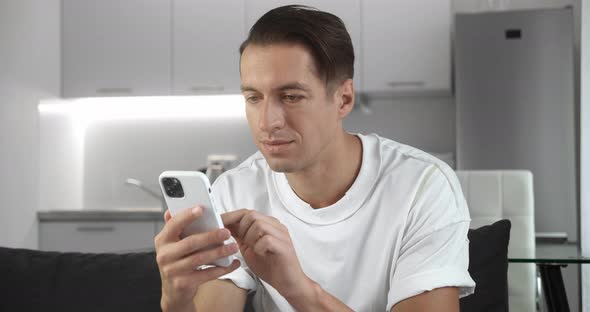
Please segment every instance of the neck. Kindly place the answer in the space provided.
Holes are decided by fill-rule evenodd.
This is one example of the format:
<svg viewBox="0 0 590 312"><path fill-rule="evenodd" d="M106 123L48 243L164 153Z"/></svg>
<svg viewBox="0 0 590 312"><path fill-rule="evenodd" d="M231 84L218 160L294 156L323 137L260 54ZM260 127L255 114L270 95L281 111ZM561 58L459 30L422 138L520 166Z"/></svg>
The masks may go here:
<svg viewBox="0 0 590 312"><path fill-rule="evenodd" d="M362 162L362 144L358 136L343 132L335 138L325 150L321 152L320 158L315 164L297 172L285 174L291 187L300 198L309 204L312 208L321 208L329 206L335 203L342 198L354 182L360 170Z"/></svg>

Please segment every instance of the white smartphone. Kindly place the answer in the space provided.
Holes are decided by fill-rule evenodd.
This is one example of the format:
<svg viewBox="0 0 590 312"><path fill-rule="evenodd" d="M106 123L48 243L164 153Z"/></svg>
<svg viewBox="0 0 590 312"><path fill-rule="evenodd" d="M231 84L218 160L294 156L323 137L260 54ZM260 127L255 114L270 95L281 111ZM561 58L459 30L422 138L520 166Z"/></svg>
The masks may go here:
<svg viewBox="0 0 590 312"><path fill-rule="evenodd" d="M197 233L202 233L223 228L224 226L220 215L216 209L214 200L210 195L211 192L209 178L204 174L197 171L165 171L159 177L159 182L162 192L171 215L174 216L178 213L186 209L190 209L197 205L204 207L202 216L195 220L183 230L181 237L185 237ZM233 256L228 256L215 261L212 265L227 267L233 262Z"/></svg>

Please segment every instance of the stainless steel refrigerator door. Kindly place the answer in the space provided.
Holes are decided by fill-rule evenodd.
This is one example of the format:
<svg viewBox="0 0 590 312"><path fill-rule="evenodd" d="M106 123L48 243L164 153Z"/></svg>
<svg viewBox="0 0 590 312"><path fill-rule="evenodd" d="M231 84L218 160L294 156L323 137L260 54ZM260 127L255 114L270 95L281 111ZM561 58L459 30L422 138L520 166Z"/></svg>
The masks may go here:
<svg viewBox="0 0 590 312"><path fill-rule="evenodd" d="M477 14L459 14L456 18L455 43L455 60L457 119L457 164L459 169L529 169L534 175L535 209L535 223L537 232L567 232L570 241L578 241L578 228L576 202L576 154L574 88L573 14L570 8L541 10L501 12Z"/></svg>

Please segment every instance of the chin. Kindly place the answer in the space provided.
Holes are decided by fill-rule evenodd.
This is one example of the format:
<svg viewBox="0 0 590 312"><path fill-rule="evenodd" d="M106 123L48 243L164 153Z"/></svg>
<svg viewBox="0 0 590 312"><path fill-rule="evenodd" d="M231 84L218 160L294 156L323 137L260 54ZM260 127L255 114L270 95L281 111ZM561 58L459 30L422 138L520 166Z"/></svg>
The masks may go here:
<svg viewBox="0 0 590 312"><path fill-rule="evenodd" d="M287 173L294 172L298 170L298 168L294 162L287 159L278 159L271 157L269 157L265 155L265 159L266 159L269 166L273 171L278 172Z"/></svg>

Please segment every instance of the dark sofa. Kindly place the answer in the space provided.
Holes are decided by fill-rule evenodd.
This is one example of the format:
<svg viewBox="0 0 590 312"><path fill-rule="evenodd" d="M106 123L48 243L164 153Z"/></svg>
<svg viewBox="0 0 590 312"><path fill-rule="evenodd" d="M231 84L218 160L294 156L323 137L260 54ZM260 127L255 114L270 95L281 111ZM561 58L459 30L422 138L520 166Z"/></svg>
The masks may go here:
<svg viewBox="0 0 590 312"><path fill-rule="evenodd" d="M93 254L46 252L33 250L5 248L0 247L0 311L160 311L161 282L154 252L122 254ZM508 311L507 276L507 251L510 229L510 221L502 220L492 225L469 231L470 247L470 263L469 270L477 285L475 294L461 299L461 311Z"/></svg>

